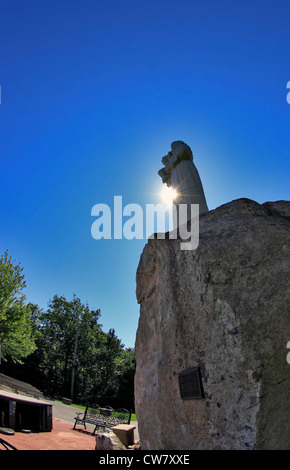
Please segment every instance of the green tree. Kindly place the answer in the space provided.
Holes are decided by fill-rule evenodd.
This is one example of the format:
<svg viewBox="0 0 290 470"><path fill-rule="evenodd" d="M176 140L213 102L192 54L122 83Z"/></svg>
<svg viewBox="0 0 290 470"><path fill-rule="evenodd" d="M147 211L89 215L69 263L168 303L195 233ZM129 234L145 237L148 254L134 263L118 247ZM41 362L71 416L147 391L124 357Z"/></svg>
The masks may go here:
<svg viewBox="0 0 290 470"><path fill-rule="evenodd" d="M100 310L90 310L88 306L81 303L81 301L75 295L70 302L64 297L60 297L56 295L49 303L49 309L41 316L41 335L38 343L41 354L39 366L43 374L46 391L59 396L70 396L73 372L75 372L74 389L74 396L82 395L82 401L88 396L93 385L91 378L97 379L97 372L95 366L97 352L102 342L103 333L98 322L100 314Z"/></svg>
<svg viewBox="0 0 290 470"><path fill-rule="evenodd" d="M121 355L117 358L115 367L117 378L116 378L118 393L118 403L122 405L119 406L132 410L134 409L134 380L136 364L135 359L135 353L133 348L127 348L122 351Z"/></svg>
<svg viewBox="0 0 290 470"><path fill-rule="evenodd" d="M103 332L100 322L100 310L92 310L75 296L69 301L64 297L55 295L48 305L47 311L41 311L37 305L29 304L26 307L28 314L26 329L33 331L37 349L27 357L23 364L12 364L10 358L3 368L11 375L22 380L27 381L46 393L56 397L70 397L73 390L73 400L81 404L96 403L101 406L108 405L130 409L134 409L134 381L135 365L134 350L125 348L121 341L116 335L114 329L110 329L108 333Z"/></svg>
<svg viewBox="0 0 290 470"><path fill-rule="evenodd" d="M8 255L8 250L1 256L0 263L0 334L1 356L2 360L6 361L8 357L14 362L19 362L33 352L36 348L34 333L33 329L32 310L31 305L25 305L25 297L21 292L26 286L25 278L22 272L23 268L18 264Z"/></svg>
<svg viewBox="0 0 290 470"><path fill-rule="evenodd" d="M41 315L40 337L37 342L38 349L29 361L37 358L39 362L38 368L41 372L42 380L42 390L54 396L63 397L71 397L72 378L74 377L73 400L81 404L96 403L101 406L108 405L115 407L126 407L132 409L134 405L134 378L135 366L134 351L130 349L124 351L124 346L121 341L116 335L114 329L110 329L108 333L104 332L99 322L100 310L91 310L75 296L70 302L64 297L56 296L49 303L49 309Z"/></svg>
<svg viewBox="0 0 290 470"><path fill-rule="evenodd" d="M108 404L116 408L120 408L134 409L134 386L135 364L135 357L134 350L130 348L124 349L124 346L116 335L114 329L110 329L105 336L105 342L100 353L99 364L101 376L101 382L94 391L95 396L97 396L99 401L104 405Z"/></svg>
<svg viewBox="0 0 290 470"><path fill-rule="evenodd" d="M115 406L118 396L118 387L116 370L117 358L121 355L123 346L124 346L116 335L114 329L110 329L108 333L103 333L104 337L103 338L102 347L99 351L98 358L98 364L100 379L100 383L96 384L94 389L94 393L102 403L104 405L109 404L107 405Z"/></svg>

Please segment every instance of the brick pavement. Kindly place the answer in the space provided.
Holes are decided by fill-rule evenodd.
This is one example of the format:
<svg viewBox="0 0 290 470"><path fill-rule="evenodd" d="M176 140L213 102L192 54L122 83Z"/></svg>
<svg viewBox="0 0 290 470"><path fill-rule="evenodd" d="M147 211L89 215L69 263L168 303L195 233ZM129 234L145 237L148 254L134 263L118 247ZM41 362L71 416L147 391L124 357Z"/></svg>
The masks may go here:
<svg viewBox="0 0 290 470"><path fill-rule="evenodd" d="M53 404L53 428L51 432L25 433L17 432L12 436L0 434L0 437L11 444L19 450L94 450L95 446L95 438L92 434L94 427L87 424L87 431L79 430L73 430L74 418L77 412L83 411L75 407L52 400L48 400ZM138 428L135 429L135 440L139 440ZM132 424L137 425L137 423L132 422Z"/></svg>
<svg viewBox="0 0 290 470"><path fill-rule="evenodd" d="M11 444L19 450L94 450L95 446L95 437L91 434L80 431L74 431L72 423L57 418L53 418L53 428L51 432L27 433L16 432L13 436L1 434L0 435L3 439Z"/></svg>

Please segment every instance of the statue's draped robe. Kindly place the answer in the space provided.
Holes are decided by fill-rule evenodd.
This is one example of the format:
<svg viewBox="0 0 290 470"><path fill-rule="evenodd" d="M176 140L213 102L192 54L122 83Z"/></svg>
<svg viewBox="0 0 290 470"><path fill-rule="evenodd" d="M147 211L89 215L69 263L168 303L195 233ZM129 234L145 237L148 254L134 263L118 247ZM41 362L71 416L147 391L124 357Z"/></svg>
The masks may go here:
<svg viewBox="0 0 290 470"><path fill-rule="evenodd" d="M199 215L208 211L208 209L203 188L199 174L193 162L193 159L191 151L187 145L181 142L175 146L172 144L173 151L171 152L162 160L165 165L165 167L159 171L159 174L162 178L163 182L177 191L178 195L174 202L176 207L180 204L187 204L189 209L191 204L199 204ZM190 219L191 210L188 211L188 218Z"/></svg>

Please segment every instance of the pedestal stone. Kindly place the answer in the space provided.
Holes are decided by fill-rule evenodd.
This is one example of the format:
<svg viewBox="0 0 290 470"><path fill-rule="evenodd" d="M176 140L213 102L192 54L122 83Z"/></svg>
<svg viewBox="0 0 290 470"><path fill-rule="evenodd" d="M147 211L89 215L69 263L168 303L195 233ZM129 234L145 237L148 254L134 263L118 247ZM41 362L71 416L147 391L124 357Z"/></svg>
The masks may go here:
<svg viewBox="0 0 290 470"><path fill-rule="evenodd" d="M111 428L111 429L114 433L119 439L122 443L122 444L126 446L134 444L134 429L136 429L136 426L128 425L123 424L125 425L118 425Z"/></svg>
<svg viewBox="0 0 290 470"><path fill-rule="evenodd" d="M137 298L140 305L140 315L135 348L136 364L135 387L135 407L142 450L238 449L290 449L290 364L286 361L290 336L289 262L290 244L290 204L287 200L260 204L248 199L238 199L200 216L199 247L194 251L180 251L180 240L168 239L151 239L144 248L137 271ZM179 375L192 369L199 370L203 394L198 394L197 383L193 383L182 397L180 386ZM192 394L187 400L186 393Z"/></svg>

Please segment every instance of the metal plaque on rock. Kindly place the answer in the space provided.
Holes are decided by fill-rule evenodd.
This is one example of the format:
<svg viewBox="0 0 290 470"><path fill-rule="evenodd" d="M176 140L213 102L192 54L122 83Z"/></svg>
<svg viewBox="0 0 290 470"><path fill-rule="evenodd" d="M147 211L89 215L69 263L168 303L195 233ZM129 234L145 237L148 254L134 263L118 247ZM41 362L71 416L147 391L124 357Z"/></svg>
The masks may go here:
<svg viewBox="0 0 290 470"><path fill-rule="evenodd" d="M179 383L181 398L184 399L194 399L203 398L204 396L203 392L200 372L200 368L196 367L181 373L179 373Z"/></svg>

